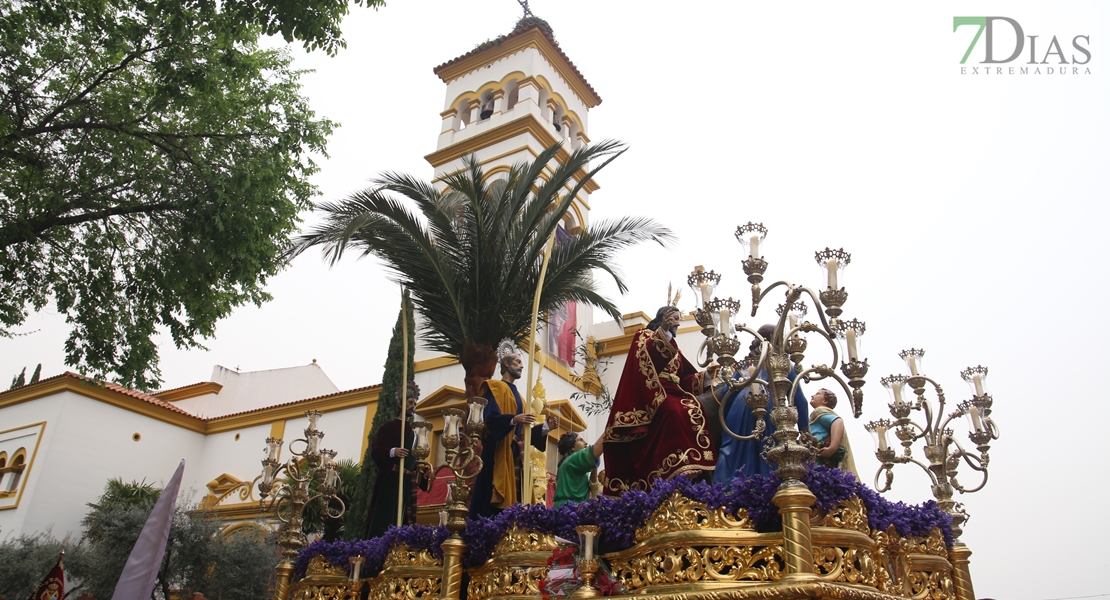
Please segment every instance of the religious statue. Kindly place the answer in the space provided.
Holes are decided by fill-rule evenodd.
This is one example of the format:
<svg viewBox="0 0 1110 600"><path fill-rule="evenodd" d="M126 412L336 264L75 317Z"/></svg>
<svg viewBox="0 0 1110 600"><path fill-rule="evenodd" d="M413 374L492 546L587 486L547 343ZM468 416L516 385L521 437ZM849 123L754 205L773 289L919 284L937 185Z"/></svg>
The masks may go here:
<svg viewBox="0 0 1110 600"><path fill-rule="evenodd" d="M511 505L518 503L521 484L523 426L531 426L531 445L541 450L546 449L547 432L558 425L554 416L550 416L547 423L536 424L536 415L524 410L522 397L514 383L523 375L523 362L512 340L503 340L499 346L498 353L502 376L502 380L489 380L481 385L487 402L484 414L487 432L483 441L482 454L483 468L475 480L471 498L470 517L492 516Z"/></svg>
<svg viewBox="0 0 1110 600"><path fill-rule="evenodd" d="M675 306L664 306L658 310L655 319L634 335L601 442L606 456L605 494L615 495L629 489L647 490L655 478L669 479L677 475L699 476L712 473L716 464L716 449L696 394L701 394L712 380L712 372L700 372L682 355L675 338L682 313Z"/></svg>
<svg viewBox="0 0 1110 600"><path fill-rule="evenodd" d="M430 491L431 473L426 470L427 464L423 465L425 470L419 469L414 458L410 456L414 438L412 423L416 404L419 397L419 386L411 380L407 387L407 397L403 405L406 412L404 441L401 435L401 419L393 419L382 424L371 443L371 456L377 466L378 470L368 514L366 538L373 538L382 535L392 525L397 523L399 480L398 469L403 467L408 475L404 479L403 524L416 523L416 488Z"/></svg>

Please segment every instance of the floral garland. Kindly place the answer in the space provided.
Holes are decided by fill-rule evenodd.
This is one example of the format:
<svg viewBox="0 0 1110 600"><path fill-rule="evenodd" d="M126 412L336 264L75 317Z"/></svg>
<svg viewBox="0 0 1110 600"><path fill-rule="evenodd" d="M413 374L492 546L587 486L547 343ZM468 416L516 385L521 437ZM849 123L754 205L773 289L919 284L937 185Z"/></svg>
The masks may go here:
<svg viewBox="0 0 1110 600"><path fill-rule="evenodd" d="M693 482L685 477L656 481L650 492L630 491L618 497L604 496L577 504L551 508L540 505L516 504L491 518L470 519L462 535L469 549L464 561L466 567L475 567L484 564L505 532L513 526L574 540L578 538L573 528L578 525L603 525L598 547L601 553L623 550L633 545L636 532L668 497L677 492L712 509L723 508L730 514L744 508L758 531L781 531L781 518L771 500L782 481L772 475L740 475L726 485ZM918 506L889 501L873 490L859 483L852 473L815 465L802 480L816 497L815 505L827 512L852 497L860 498L866 509L869 525L874 530L885 530L891 526L902 536L925 536L934 528L939 528L949 546L953 543L950 517L931 500ZM360 555L366 559L362 572L366 578L376 576L383 567L386 554L394 544L403 543L416 550L430 550L437 557L443 556L440 546L449 534L445 526L411 526L392 527L381 537L370 540L315 542L302 550L296 563L297 573L302 575L311 557L321 554L333 564L349 571L349 557Z"/></svg>

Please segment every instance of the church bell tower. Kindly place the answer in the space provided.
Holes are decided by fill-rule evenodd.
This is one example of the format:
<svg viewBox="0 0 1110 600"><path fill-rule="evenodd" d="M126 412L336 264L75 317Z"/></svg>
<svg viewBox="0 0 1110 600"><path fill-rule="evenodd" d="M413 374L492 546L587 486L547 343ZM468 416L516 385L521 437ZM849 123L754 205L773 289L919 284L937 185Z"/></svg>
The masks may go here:
<svg viewBox="0 0 1110 600"><path fill-rule="evenodd" d="M588 143L588 111L601 103L601 98L558 45L547 23L535 17L525 17L513 31L435 68L434 72L446 85L442 125L436 151L425 157L434 168L435 181L462 168L464 157L474 153L487 173L506 172L513 163L534 160L542 150L558 142L564 145L555 160L565 160L570 151ZM573 233L588 223L589 195L600 187L591 179L576 198L566 218L566 231Z"/></svg>

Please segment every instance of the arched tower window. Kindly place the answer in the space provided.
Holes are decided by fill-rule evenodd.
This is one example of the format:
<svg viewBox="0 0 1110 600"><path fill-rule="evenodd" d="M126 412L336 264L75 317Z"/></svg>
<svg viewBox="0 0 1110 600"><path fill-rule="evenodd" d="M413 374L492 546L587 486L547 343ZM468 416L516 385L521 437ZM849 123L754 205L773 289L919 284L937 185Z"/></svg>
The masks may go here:
<svg viewBox="0 0 1110 600"><path fill-rule="evenodd" d="M562 106L556 106L553 116L552 122L557 132L563 133L564 126L563 125L563 119L565 112Z"/></svg>
<svg viewBox="0 0 1110 600"><path fill-rule="evenodd" d="M456 108L457 113L455 130L460 131L466 128L470 124L471 116L469 101L465 100L460 100Z"/></svg>
<svg viewBox="0 0 1110 600"><path fill-rule="evenodd" d="M505 102L505 111L512 110L519 100L519 88L517 84L517 80L513 79L505 86L506 97Z"/></svg>
<svg viewBox="0 0 1110 600"><path fill-rule="evenodd" d="M494 102L492 92L487 90L480 95L479 102L479 120L487 120L494 114Z"/></svg>

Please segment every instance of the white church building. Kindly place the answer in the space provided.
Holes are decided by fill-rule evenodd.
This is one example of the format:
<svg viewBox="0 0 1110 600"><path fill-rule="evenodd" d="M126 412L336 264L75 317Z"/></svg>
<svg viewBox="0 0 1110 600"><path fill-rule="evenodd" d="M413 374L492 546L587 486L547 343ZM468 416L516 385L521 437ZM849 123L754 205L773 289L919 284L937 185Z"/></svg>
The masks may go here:
<svg viewBox="0 0 1110 600"><path fill-rule="evenodd" d="M183 457L187 461L182 489L197 492L191 500L224 519L230 529L272 526L272 518L259 509L257 490L266 437L284 439L283 454L307 425L305 410L321 411L320 427L326 434L321 446L336 450L338 458L362 459L377 404L380 385L340 391L316 363L263 371L241 373L217 365L208 380L150 395L66 373L0 393L0 539L49 530L57 537L81 535L80 520L111 478L162 484ZM463 157L474 153L489 174L508 170L513 163L534 158L553 143L562 142L566 152L588 142L588 112L602 100L545 29L531 24L441 65L434 70L446 86L441 131L434 151L427 155L435 181L461 168ZM584 365L575 355L574 330L597 341L598 357L611 361L599 378L611 391L616 389L633 334L651 319L641 311L626 315L622 322L593 323L592 307L570 305L539 336L536 358L550 410L560 417L560 427L549 435L548 470L555 471L555 443L564 431L581 431L591 442L601 434L606 414L585 417L571 397L585 389L580 379ZM463 370L454 358L422 347L417 339L415 379L423 392L416 414L433 425L433 467L443 465L441 410L464 405ZM563 226L571 235L589 223L590 197L601 186L591 180L575 199ZM685 355L693 357L704 338L688 316L677 339ZM435 521L438 506L421 507L421 521Z"/></svg>

